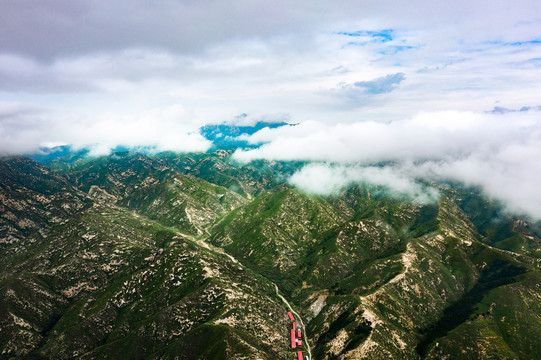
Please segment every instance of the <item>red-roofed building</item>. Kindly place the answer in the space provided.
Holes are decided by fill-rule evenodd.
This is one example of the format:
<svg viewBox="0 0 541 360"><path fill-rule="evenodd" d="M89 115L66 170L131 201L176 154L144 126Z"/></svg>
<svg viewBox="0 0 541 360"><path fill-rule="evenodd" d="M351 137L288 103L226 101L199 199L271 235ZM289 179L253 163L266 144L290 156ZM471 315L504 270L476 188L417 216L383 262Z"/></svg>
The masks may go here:
<svg viewBox="0 0 541 360"><path fill-rule="evenodd" d="M300 340L301 336L301 331L302 330L298 329L297 334L297 338L299 338Z"/></svg>
<svg viewBox="0 0 541 360"><path fill-rule="evenodd" d="M293 322L293 327L291 328L295 329L296 328L296 324L297 323Z"/></svg>
<svg viewBox="0 0 541 360"><path fill-rule="evenodd" d="M298 351L297 353L298 359L299 360L303 360L302 351Z"/></svg>
<svg viewBox="0 0 541 360"><path fill-rule="evenodd" d="M294 320L293 314L291 312L287 312L287 314L290 320Z"/></svg>
<svg viewBox="0 0 541 360"><path fill-rule="evenodd" d="M291 346L292 348L296 348L295 329L291 329Z"/></svg>
<svg viewBox="0 0 541 360"><path fill-rule="evenodd" d="M298 339L297 341L297 345L298 347L302 347L302 340Z"/></svg>

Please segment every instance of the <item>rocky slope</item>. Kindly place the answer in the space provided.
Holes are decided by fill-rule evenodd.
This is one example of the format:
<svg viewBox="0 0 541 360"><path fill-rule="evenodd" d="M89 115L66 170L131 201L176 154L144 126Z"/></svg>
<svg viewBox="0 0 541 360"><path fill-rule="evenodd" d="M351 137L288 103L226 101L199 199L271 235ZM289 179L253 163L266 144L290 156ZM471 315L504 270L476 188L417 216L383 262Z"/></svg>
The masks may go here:
<svg viewBox="0 0 541 360"><path fill-rule="evenodd" d="M203 247L195 240L177 231L105 201L98 200L90 207L72 216L67 222L50 226L47 236L39 236L28 245L15 244L0 253L0 301L1 305L0 340L2 357L13 356L59 358L172 358L260 358L264 359L287 358L288 348L286 311L270 282L224 255Z"/></svg>
<svg viewBox="0 0 541 360"><path fill-rule="evenodd" d="M76 168L68 173L68 179L82 191L88 192L89 196L127 207L169 226L173 226L189 234L196 235L202 235L205 228L227 213L244 203L246 199L235 192L192 176L183 174L175 169L175 165L157 158L152 158L139 154L120 153L121 154L99 159Z"/></svg>
<svg viewBox="0 0 541 360"><path fill-rule="evenodd" d="M64 178L57 175L46 167L24 157L14 157L0 161L0 247L6 245L29 240L29 235L37 231L45 232L49 225L62 222L85 207L88 202L84 195L77 192Z"/></svg>
<svg viewBox="0 0 541 360"><path fill-rule="evenodd" d="M506 227L507 234L497 229L487 231L473 224L483 211L490 212L493 205L487 203L469 214L464 212L464 203L457 200L458 191L442 187L439 203L422 206L390 199L377 199L357 188L332 200L303 195L292 189L277 190L262 196L224 218L213 230L212 242L225 248L250 267L277 281L291 298L295 299L309 321L309 334L315 344L314 357L318 359L445 358L526 358L533 356L524 347L536 352L539 348L528 340L538 335L540 318L536 312L541 294L539 284L539 238L535 231L536 225L498 214L499 228ZM510 302L524 305L516 307L528 316L512 316ZM512 289L521 289L514 292L515 299L505 299L503 295ZM495 309L499 309L499 318L488 321ZM516 244L512 253L502 245ZM523 341L516 343L512 335L518 333ZM467 338L467 348L458 345ZM509 322L505 327L498 324L501 320Z"/></svg>

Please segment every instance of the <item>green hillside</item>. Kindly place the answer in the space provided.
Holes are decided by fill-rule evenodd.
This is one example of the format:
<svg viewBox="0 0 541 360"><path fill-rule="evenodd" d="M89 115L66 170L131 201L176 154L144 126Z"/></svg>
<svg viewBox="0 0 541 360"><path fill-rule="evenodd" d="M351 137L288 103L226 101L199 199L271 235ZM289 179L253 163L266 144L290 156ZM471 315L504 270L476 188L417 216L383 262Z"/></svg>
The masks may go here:
<svg viewBox="0 0 541 360"><path fill-rule="evenodd" d="M58 173L24 157L0 160L1 217L0 282L0 358L70 358L285 359L296 358L289 339L288 301L303 321L303 353L311 351L312 359L534 359L540 351L541 319L541 245L539 223L505 212L501 205L458 185L431 184L441 195L434 203L420 204L387 196L370 185L357 185L330 197L309 195L288 185L285 178L304 164L287 162L235 163L227 151L210 154L161 154L155 156L121 153L58 167Z"/></svg>

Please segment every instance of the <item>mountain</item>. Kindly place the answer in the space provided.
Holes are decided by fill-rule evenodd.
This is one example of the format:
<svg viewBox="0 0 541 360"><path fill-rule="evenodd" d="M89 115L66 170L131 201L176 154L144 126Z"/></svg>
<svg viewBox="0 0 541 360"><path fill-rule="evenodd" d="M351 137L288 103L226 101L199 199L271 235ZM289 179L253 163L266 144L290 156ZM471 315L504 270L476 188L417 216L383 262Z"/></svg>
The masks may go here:
<svg viewBox="0 0 541 360"><path fill-rule="evenodd" d="M302 195L290 188L276 193L268 194L237 210L216 226L211 242L223 247L249 266L272 279L279 279L286 293L300 305L309 324L308 331L315 344L314 357L319 358L444 358L448 355L457 359L465 347L448 335L458 336L473 349L478 341L485 341L490 352L472 357L472 351L467 351L463 358L487 358L488 354L523 358L529 356L532 348L538 351L539 347L526 340L520 345L510 340L515 332L519 332L523 340L539 335L541 316L520 306L529 319L510 317L512 309L502 295L513 288L517 303L527 302L539 305L539 258L508 252L489 245L489 239L481 234L460 207L444 195L437 205L418 206L390 199L374 199L356 188L331 202L326 199ZM538 256L539 237L512 230L508 237L535 243ZM470 322L477 324L480 334L472 336ZM486 340L487 334L498 335L497 341ZM507 326L495 326L507 315Z"/></svg>
<svg viewBox="0 0 541 360"><path fill-rule="evenodd" d="M168 166L167 162L140 154L123 153L109 157L100 158L80 166L69 173L67 177L70 181L92 197L105 197L120 205L134 210L152 219L159 220L163 224L169 226L175 226L186 233L194 235L201 235L205 227L243 203L246 199L235 192L192 176L183 174Z"/></svg>
<svg viewBox="0 0 541 360"><path fill-rule="evenodd" d="M213 147L211 150L223 149L221 150L234 150L238 148L252 148L260 146L256 144L251 144L240 136L245 135L251 135L265 128L272 129L284 126L295 126L284 122L271 122L259 121L251 125L239 125L234 123L212 124L206 125L200 128L201 135L207 139L213 142ZM248 114L241 114L236 120L242 120L246 118Z"/></svg>
<svg viewBox="0 0 541 360"><path fill-rule="evenodd" d="M26 242L32 233L46 231L48 225L64 222L87 205L88 201L84 195L73 188L66 179L56 174L47 168L25 157L12 157L0 161L0 246L21 241Z"/></svg>
<svg viewBox="0 0 541 360"><path fill-rule="evenodd" d="M61 358L294 359L296 354L289 344L290 323L286 314L290 305L303 329L303 352L315 359L534 359L541 351L541 229L540 223L505 212L501 204L484 198L478 191L455 184L431 184L441 195L434 203L420 204L387 196L375 186L355 185L335 196L307 195L283 181L305 163L262 161L243 165L232 160L230 150L203 154L164 153L156 155L122 152L56 167L57 172L25 157L0 160L1 219L0 278L0 358Z"/></svg>
<svg viewBox="0 0 541 360"><path fill-rule="evenodd" d="M249 198L253 195L257 195L278 185L284 183L286 179L302 166L306 163L299 161L280 162L259 160L246 164L240 163L234 160L231 156L233 152L224 150L218 150L214 152L205 154L199 153L178 154L165 152L157 155L156 157L162 159L181 172L203 179L207 181L227 188Z"/></svg>
<svg viewBox="0 0 541 360"><path fill-rule="evenodd" d="M277 298L272 283L201 241L112 203L110 198L93 200L85 199L93 204L74 215L66 222L49 226L47 236L30 237L29 245L13 244L1 252L0 278L2 319L0 326L2 357L11 356L58 358L116 358L120 357L139 358L214 358L224 355L228 358L259 358L266 359L285 358L287 353L287 338L282 336L283 328L287 328L285 309ZM154 171L147 158L138 157L127 160L131 165ZM109 191L118 195L126 195L126 188L114 188L115 180L107 183ZM43 167L26 159L23 164L37 172ZM116 164L118 159L107 159Z"/></svg>
<svg viewBox="0 0 541 360"><path fill-rule="evenodd" d="M63 145L50 148L41 148L37 151L29 155L30 158L42 164L49 166L53 166L60 163L63 164L70 163L74 163L82 160L86 158L89 153L89 149L83 148L78 150L74 150L73 146L66 145Z"/></svg>

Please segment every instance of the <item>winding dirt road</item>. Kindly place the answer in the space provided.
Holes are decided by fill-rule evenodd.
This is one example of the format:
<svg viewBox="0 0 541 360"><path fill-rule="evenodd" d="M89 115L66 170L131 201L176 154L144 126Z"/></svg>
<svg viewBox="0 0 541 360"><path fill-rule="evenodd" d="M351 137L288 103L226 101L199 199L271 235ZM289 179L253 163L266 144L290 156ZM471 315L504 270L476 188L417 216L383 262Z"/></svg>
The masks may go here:
<svg viewBox="0 0 541 360"><path fill-rule="evenodd" d="M292 308L287 300L281 295L277 286L274 282L273 284L275 288L276 294L284 303L287 306L291 313L293 313L297 318L300 323L302 328L302 332L304 339L304 343L306 347L308 354L310 360L312 359L311 348L309 344L308 339L306 335L306 331L305 326L299 314L294 310Z"/></svg>
<svg viewBox="0 0 541 360"><path fill-rule="evenodd" d="M312 360L311 348L308 339L306 335L306 329L301 317L291 306L285 297L282 296L276 284L272 282L275 288L276 295L278 296L291 312L291 313L295 315L301 325L304 344L308 353L309 360ZM191 235L182 233L176 229L175 229L177 233L190 240L200 246L209 250L217 252L226 256L232 261L237 264L242 265L237 259L223 250L222 248L214 246L206 242L205 239L199 239Z"/></svg>

